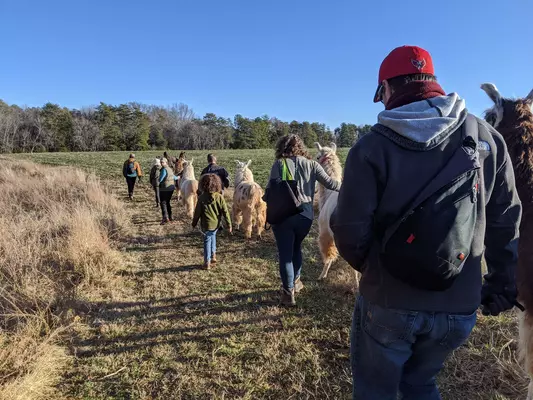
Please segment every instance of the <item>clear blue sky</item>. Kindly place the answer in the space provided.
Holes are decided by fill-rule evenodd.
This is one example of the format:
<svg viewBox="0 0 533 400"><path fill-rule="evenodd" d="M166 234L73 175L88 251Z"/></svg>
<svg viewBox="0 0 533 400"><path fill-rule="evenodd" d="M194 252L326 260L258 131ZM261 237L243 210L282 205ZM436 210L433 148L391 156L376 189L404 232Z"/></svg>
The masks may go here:
<svg viewBox="0 0 533 400"><path fill-rule="evenodd" d="M532 1L451 0L447 1L311 0L173 0L0 0L0 98L11 104L39 106L49 101L73 108L105 102L115 104L132 101L164 105L182 102L191 106L199 116L209 111L230 118L238 113L250 117L266 114L285 120L304 120L326 122L332 129L341 122L374 123L381 107L372 103L380 62L392 48L405 44L421 45L432 53L438 77L447 92L456 91L465 98L470 111L478 114L490 104L478 85L485 81L493 81L506 96L525 96L533 87L533 44L531 32Z"/></svg>

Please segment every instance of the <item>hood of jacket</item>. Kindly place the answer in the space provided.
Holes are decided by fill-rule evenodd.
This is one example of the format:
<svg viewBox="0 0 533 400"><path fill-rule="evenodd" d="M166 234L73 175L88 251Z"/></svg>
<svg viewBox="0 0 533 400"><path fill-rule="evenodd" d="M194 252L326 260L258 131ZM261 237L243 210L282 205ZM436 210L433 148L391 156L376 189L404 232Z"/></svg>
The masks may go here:
<svg viewBox="0 0 533 400"><path fill-rule="evenodd" d="M467 111L464 100L460 98L458 94L454 93L446 96L437 96L432 98L411 103L394 109L382 111L378 116L378 123L389 129L382 129L378 126L377 131L403 147L421 151L430 150L440 144L461 126L466 119Z"/></svg>
<svg viewBox="0 0 533 400"><path fill-rule="evenodd" d="M219 194L217 193L203 193L199 196L198 200L201 204L206 205L208 205L214 203L216 200L216 196Z"/></svg>

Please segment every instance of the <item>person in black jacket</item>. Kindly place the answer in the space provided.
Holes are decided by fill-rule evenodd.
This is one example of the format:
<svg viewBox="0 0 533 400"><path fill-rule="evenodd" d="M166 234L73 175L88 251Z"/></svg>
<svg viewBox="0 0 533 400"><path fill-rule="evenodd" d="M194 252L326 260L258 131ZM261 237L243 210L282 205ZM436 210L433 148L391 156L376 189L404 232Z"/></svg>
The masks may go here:
<svg viewBox="0 0 533 400"><path fill-rule="evenodd" d="M228 188L230 183L228 171L223 167L218 165L216 156L213 154L208 154L207 159L209 165L201 171L201 175L212 173L218 175L221 180L222 184L222 191Z"/></svg>
<svg viewBox="0 0 533 400"><path fill-rule="evenodd" d="M354 399L397 399L398 390L405 399L440 399L435 379L448 355L466 341L476 322L476 309L481 305L485 314L496 315L513 307L517 297L515 275L521 206L516 190L513 169L505 143L500 134L484 121L468 114L464 100L455 93L447 95L436 81L431 58L428 52L418 47L404 46L392 51L381 64L375 100L384 102L385 110L378 115L378 123L351 148L345 166L343 184L338 197L338 204L330 223L340 255L362 275L354 313L351 340L351 355ZM398 222L414 232L421 222L436 234L451 228L435 224L440 217L425 221L407 218L419 209L411 210L410 205L447 164L453 154L466 149L467 139L475 137L477 141L470 155L479 159L478 179L469 192L475 224L471 235L464 235L466 229L458 218L455 222L453 243L468 242L469 251L456 253L462 268L449 288L440 291L418 287L391 274L384 245L388 239L384 234ZM400 249L416 248L430 259L436 254L419 246L426 238L411 234L398 243ZM463 198L442 199L440 206L452 213ZM489 272L482 278L481 262L484 255ZM396 267L413 268L412 263ZM443 259L440 265L447 265Z"/></svg>

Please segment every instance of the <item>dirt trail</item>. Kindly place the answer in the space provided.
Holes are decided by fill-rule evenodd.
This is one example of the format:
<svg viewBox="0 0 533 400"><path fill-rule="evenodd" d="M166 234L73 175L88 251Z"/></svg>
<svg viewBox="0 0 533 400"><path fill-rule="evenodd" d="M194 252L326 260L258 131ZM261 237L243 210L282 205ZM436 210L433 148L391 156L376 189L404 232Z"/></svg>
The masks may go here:
<svg viewBox="0 0 533 400"><path fill-rule="evenodd" d="M350 390L348 366L348 332L351 304L349 284L351 271L342 268L337 273L336 292L331 293L332 287L320 286L315 282L320 269L312 237L306 243L306 258L310 261L304 272L305 291L299 299L300 305L296 310L283 310L276 307L278 283L275 246L270 232L261 240L246 241L239 232L233 237L222 231L218 239L218 265L212 272L201 269L202 259L201 234L191 228L181 206L173 199L177 224L160 226L160 211L155 208L151 191L145 186L137 189L135 202L127 205L131 209L132 229L121 240L121 250L124 254L125 266L117 271L112 293L90 302L85 325L80 324L72 349L76 357L71 371L64 377L61 388L67 397L79 399L198 399L317 398L347 398Z"/></svg>

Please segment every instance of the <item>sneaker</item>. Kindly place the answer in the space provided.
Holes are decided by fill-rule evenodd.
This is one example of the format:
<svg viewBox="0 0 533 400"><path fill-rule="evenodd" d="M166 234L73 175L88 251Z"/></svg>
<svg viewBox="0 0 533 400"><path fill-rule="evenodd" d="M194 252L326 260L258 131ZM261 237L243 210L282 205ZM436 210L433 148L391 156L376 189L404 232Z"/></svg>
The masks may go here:
<svg viewBox="0 0 533 400"><path fill-rule="evenodd" d="M159 224L161 225L165 225L169 223L169 220L167 219L163 219L161 223Z"/></svg>
<svg viewBox="0 0 533 400"><path fill-rule="evenodd" d="M297 277L295 281L294 282L294 289L295 293L299 293L304 287L303 283L301 281L300 277Z"/></svg>
<svg viewBox="0 0 533 400"><path fill-rule="evenodd" d="M286 289L282 287L280 291L280 305L283 306L292 307L296 306L296 303L294 295L294 288L287 290Z"/></svg>
<svg viewBox="0 0 533 400"><path fill-rule="evenodd" d="M216 255L214 252L212 255L211 262L212 264L216 264L217 262Z"/></svg>
<svg viewBox="0 0 533 400"><path fill-rule="evenodd" d="M206 270L210 270L211 268L211 262L209 261L205 261L207 262L204 262L203 268Z"/></svg>

